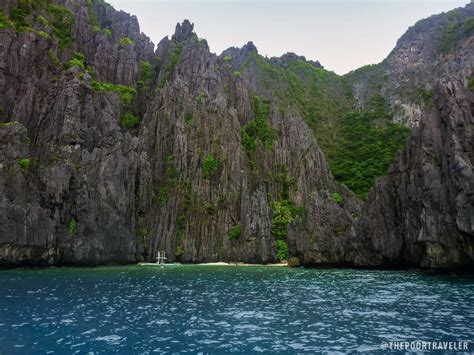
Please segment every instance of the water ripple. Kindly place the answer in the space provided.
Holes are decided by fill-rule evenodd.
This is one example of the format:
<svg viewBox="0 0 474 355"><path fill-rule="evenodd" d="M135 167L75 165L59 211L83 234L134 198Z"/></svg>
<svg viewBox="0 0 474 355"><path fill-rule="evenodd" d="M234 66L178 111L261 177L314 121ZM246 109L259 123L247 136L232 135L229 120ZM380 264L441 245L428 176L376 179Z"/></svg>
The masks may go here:
<svg viewBox="0 0 474 355"><path fill-rule="evenodd" d="M333 353L377 351L382 341L421 340L456 341L474 339L474 282L473 278L440 276L419 272L394 272L347 270L185 266L178 268L148 268L132 266L87 269L59 268L36 270L16 270L0 271L0 341L3 353L62 353L115 352L148 354L152 352L166 353L185 352L219 353L224 352L266 353L273 352L329 352Z"/></svg>

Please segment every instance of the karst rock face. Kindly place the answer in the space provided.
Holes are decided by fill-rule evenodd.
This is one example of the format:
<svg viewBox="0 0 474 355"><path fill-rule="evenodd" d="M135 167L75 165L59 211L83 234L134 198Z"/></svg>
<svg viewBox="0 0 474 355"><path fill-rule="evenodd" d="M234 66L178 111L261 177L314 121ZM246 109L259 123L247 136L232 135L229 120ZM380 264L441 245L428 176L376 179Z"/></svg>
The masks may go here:
<svg viewBox="0 0 474 355"><path fill-rule="evenodd" d="M357 103L363 107L371 94L380 94L386 99L394 115L394 121L403 123L413 128L412 133L390 169L387 176L380 179L370 193L356 226L358 239L369 238L369 248L374 250L379 264L384 266L401 267L411 266L437 268L472 268L474 261L473 255L474 231L474 177L473 172L474 154L474 98L473 94L474 42L473 24L474 14L474 2L464 7L420 21L401 38L388 58L378 65L362 69L348 75L348 80L352 82Z"/></svg>
<svg viewBox="0 0 474 355"><path fill-rule="evenodd" d="M261 85L250 69L239 76L234 75L233 63L211 53L205 41L199 40L193 32L193 25L187 21L177 27L172 39L165 38L154 51L152 43L140 33L137 20L106 5L87 6L86 1L59 2L74 13L73 41L68 47L60 48L57 40L44 38L33 31L16 31L13 27L0 31L0 95L2 107L0 185L0 260L3 265L34 264L80 264L123 263L154 259L157 251L165 250L170 261L197 262L225 260L265 263L278 261L276 241L272 233L273 203L281 199L284 194L305 211L298 219L303 228L311 229L311 208L303 208L317 201L323 205L329 225L340 225L340 238L353 232L352 223L361 206L349 190L335 183L312 133L294 108L281 112L277 98ZM242 143L242 128L255 120L259 109L271 138L264 144L257 136L253 153L248 153ZM137 92L132 103L124 105L116 91L97 89L97 82L131 87ZM141 120L139 127L130 128L122 123L126 109ZM76 65L64 66L76 53L82 53L87 71ZM249 57L257 48L249 46L235 50L235 57ZM345 197L346 208L329 199L329 192L338 192ZM152 76L143 80L143 62L150 63ZM333 231L330 227L322 232L323 237L330 239ZM16 4L12 2L2 7L6 15ZM229 234L238 227L241 231L232 239ZM93 30L91 12L99 29ZM49 11L35 8L37 14Z"/></svg>
<svg viewBox="0 0 474 355"><path fill-rule="evenodd" d="M441 78L455 79L466 85L466 79L472 75L474 38L473 31L474 3L472 1L463 8L459 8L421 20L411 27L407 31L398 41L395 47L385 60L376 65L365 66L346 75L353 86L355 98L359 107L365 107L373 94L382 94L388 102L394 121L403 123L410 127L416 127L423 117L430 114L434 92Z"/></svg>
<svg viewBox="0 0 474 355"><path fill-rule="evenodd" d="M411 136L387 175L376 184L365 204L333 178L324 155L296 103L289 100L268 81L268 71L283 70L297 60L324 74L323 66L292 53L264 61L251 41L241 48L229 48L219 56L211 53L205 40L198 39L189 20L177 25L175 34L155 45L141 32L136 18L98 1L60 1L48 4L9 0L0 5L0 253L0 266L126 263L154 260L158 251L165 251L169 261L189 262L240 261L256 263L278 262L287 245L288 256L298 258L302 265L412 266L448 268L473 265L473 194L472 93L466 88L467 72L459 69L454 76L443 75L433 86L434 106L422 113ZM363 74L349 77L358 105L363 105L363 90L374 75ZM472 60L472 41L463 38L463 51L452 51L465 61ZM343 95L341 87L328 80L336 100Z"/></svg>
<svg viewBox="0 0 474 355"><path fill-rule="evenodd" d="M388 176L382 178L372 190L364 207L357 227L360 238L368 237L380 257L380 265L403 266L416 266L438 268L456 268L474 264L474 175L473 171L474 155L474 94L466 90L463 84L457 81L441 81L435 89L434 108L424 116L389 171Z"/></svg>
<svg viewBox="0 0 474 355"><path fill-rule="evenodd" d="M76 14L71 36L75 42L61 50L57 40L48 39L31 31L19 31L9 28L0 31L0 103L2 110L0 133L1 150L0 177L0 264L32 264L134 262L140 254L136 244L134 216L136 171L140 161L138 150L139 140L120 126L121 104L117 94L97 92L91 89L92 77L76 66L66 68L59 62L66 62L73 52L82 52L94 70L95 79L130 85L138 79L139 60L153 57L153 46L146 37L140 34L137 20L123 13L118 13L107 7L100 8L98 21L107 21L116 38L129 37L136 43L132 46L121 47L102 33L94 33L90 25L85 1L67 1L62 3ZM18 4L13 0L2 6L6 14ZM28 166L23 167L18 163L23 160Z"/></svg>

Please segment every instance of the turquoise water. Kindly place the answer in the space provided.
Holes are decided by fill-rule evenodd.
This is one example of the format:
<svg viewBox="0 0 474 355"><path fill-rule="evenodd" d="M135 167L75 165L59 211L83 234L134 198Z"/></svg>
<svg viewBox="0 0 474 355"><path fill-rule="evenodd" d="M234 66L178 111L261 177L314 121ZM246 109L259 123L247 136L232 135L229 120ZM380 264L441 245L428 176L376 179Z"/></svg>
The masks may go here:
<svg viewBox="0 0 474 355"><path fill-rule="evenodd" d="M74 268L59 268L32 270L0 270L0 354L58 353L64 354L93 352L97 353L200 352L208 353L237 352L281 352L360 351L379 350L380 342L392 340L474 341L474 278L441 276L418 272L403 272L252 267L187 266L175 268L164 268L131 266L80 269Z"/></svg>

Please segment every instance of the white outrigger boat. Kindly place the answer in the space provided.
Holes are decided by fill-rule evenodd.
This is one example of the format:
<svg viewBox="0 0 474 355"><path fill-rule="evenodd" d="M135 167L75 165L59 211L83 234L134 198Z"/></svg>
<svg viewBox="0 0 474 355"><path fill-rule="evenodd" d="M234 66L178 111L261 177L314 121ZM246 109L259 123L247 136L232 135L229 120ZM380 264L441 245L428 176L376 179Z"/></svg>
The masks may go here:
<svg viewBox="0 0 474 355"><path fill-rule="evenodd" d="M166 263L167 258L166 255L165 251L158 251L157 256L156 262L154 263L140 263L137 265L142 266L158 266L162 267L169 266L179 266L182 264L176 263Z"/></svg>

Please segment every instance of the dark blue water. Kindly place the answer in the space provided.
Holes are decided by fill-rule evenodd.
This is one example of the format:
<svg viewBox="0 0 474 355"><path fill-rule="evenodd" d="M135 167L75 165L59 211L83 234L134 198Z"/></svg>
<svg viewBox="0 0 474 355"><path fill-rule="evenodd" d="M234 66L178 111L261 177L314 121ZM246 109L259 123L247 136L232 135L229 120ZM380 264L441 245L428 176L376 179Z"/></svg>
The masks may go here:
<svg viewBox="0 0 474 355"><path fill-rule="evenodd" d="M56 353L61 354L94 352L98 353L205 352L267 352L380 351L380 343L391 340L474 341L474 282L472 278L438 276L417 272L398 272L247 267L185 266L177 268L160 268L133 266L86 269L64 268L36 270L14 270L0 271L0 354Z"/></svg>

